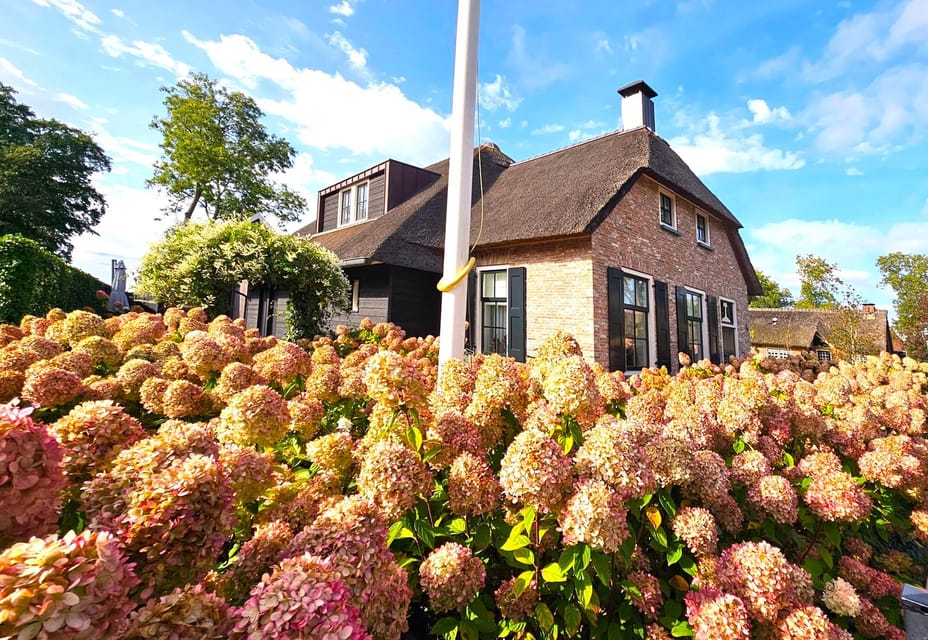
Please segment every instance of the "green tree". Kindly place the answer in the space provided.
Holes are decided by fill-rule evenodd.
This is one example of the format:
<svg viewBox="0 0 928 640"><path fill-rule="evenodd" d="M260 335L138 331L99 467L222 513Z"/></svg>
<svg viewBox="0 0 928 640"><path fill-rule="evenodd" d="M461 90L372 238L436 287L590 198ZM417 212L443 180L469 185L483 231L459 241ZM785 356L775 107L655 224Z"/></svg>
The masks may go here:
<svg viewBox="0 0 928 640"><path fill-rule="evenodd" d="M896 297L894 302L896 315L895 329L902 336L907 354L914 358L928 361L928 254L906 254L899 252L895 252L879 257L876 262L882 276L881 284L892 288Z"/></svg>
<svg viewBox="0 0 928 640"><path fill-rule="evenodd" d="M795 308L806 309L828 309L837 310L842 306L841 301L844 282L837 274L837 265L815 255L808 254L804 256L798 254L796 258L797 271L801 284L799 297L795 303Z"/></svg>
<svg viewBox="0 0 928 640"><path fill-rule="evenodd" d="M757 308L776 308L789 307L794 304L794 299L790 290L781 286L775 281L759 270L756 270L756 274L761 285L762 294L751 299L749 306Z"/></svg>
<svg viewBox="0 0 928 640"><path fill-rule="evenodd" d="M89 134L52 119L37 118L28 106L17 103L14 89L0 83L0 234L18 234L33 240L43 247L67 260L72 251L71 238L86 232L93 233L93 228L105 214L105 198L92 186L91 177L99 171L110 171L110 160Z"/></svg>
<svg viewBox="0 0 928 640"><path fill-rule="evenodd" d="M267 132L260 120L263 114L251 97L236 91L231 92L204 74L196 74L172 87L163 87L167 116L154 118L150 126L162 134L162 158L156 163L153 177L146 184L166 193L170 200L168 212L183 214L186 223L199 206L210 220L230 220L259 214L285 221L296 221L303 215L306 204L302 197L285 186L275 183L269 176L291 167L296 152L287 141Z"/></svg>
<svg viewBox="0 0 928 640"><path fill-rule="evenodd" d="M231 313L231 293L245 279L250 286L269 285L289 292L286 319L289 339L312 336L323 331L325 322L331 313L346 308L348 283L334 254L308 239L278 233L259 223L240 220L235 221L181 224L173 227L162 241L154 244L143 258L136 284L136 291L151 295L166 305L202 305L210 315Z"/></svg>

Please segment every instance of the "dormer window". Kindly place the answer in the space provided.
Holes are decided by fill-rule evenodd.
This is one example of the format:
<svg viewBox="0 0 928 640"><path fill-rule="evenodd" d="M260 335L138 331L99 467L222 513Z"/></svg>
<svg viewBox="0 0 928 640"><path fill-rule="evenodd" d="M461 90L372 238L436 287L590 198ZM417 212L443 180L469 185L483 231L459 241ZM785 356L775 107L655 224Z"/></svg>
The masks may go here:
<svg viewBox="0 0 928 640"><path fill-rule="evenodd" d="M356 201L357 203L355 219L359 221L362 220L366 220L368 216L368 183L367 182L358 185L356 189L357 193Z"/></svg>
<svg viewBox="0 0 928 640"><path fill-rule="evenodd" d="M362 222L368 220L369 210L369 182L365 181L344 189L339 192L339 219L338 226L344 226L358 222Z"/></svg>
<svg viewBox="0 0 928 640"><path fill-rule="evenodd" d="M659 192L660 204L660 221L661 225L676 230L676 216L674 200L672 196L663 192Z"/></svg>
<svg viewBox="0 0 928 640"><path fill-rule="evenodd" d="M340 194L340 214L339 225L346 225L351 222L352 210L351 201L352 203L352 189L344 189Z"/></svg>

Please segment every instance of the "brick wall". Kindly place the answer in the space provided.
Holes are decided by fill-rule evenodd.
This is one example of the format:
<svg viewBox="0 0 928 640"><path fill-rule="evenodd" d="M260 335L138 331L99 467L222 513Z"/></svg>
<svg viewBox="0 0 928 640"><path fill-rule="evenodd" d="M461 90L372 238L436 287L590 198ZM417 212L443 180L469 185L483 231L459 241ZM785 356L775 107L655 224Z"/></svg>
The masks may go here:
<svg viewBox="0 0 928 640"><path fill-rule="evenodd" d="M527 355L533 357L541 343L557 331L566 331L577 339L586 357L592 360L594 352L594 288L592 263L590 259L590 237L535 243L479 251L476 256L478 267L526 267L526 293ZM477 300L479 306L479 289Z"/></svg>
<svg viewBox="0 0 928 640"><path fill-rule="evenodd" d="M695 206L670 190L665 190L675 197L678 234L663 229L659 223L659 194L657 182L646 176L641 176L592 236L592 252L593 312L595 331L593 358L608 367L607 267L625 268L643 273L668 283L670 317L672 362L676 363L677 343L674 286L682 285L703 291L708 295L724 297L735 301L739 355L745 355L750 349L747 307L748 301L746 284L723 223L704 211L709 223L711 250L697 245Z"/></svg>

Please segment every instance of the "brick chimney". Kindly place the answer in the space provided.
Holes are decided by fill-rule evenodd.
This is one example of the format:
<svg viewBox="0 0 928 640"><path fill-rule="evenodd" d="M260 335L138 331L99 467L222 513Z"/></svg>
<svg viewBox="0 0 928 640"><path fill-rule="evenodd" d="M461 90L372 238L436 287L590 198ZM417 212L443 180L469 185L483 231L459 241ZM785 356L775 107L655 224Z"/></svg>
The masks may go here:
<svg viewBox="0 0 928 640"><path fill-rule="evenodd" d="M875 304L873 303L867 302L862 304L862 311L865 313L875 313L876 309Z"/></svg>
<svg viewBox="0 0 928 640"><path fill-rule="evenodd" d="M622 96L621 106L622 124L622 129L626 131L643 126L655 132L655 124L654 105L651 99L658 95L656 91L643 81L639 80L618 89L618 93Z"/></svg>

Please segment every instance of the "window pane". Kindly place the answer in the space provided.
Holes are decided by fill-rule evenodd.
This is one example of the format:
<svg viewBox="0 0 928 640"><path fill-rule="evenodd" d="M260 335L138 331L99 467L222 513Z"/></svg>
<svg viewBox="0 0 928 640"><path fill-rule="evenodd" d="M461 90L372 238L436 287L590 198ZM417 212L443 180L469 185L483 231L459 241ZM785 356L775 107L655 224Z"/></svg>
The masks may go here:
<svg viewBox="0 0 928 640"><path fill-rule="evenodd" d="M635 337L638 339L647 339L647 334L646 313L644 312L638 311L635 312L636 320L636 324Z"/></svg>
<svg viewBox="0 0 928 640"><path fill-rule="evenodd" d="M368 183L357 186L357 210L356 219L361 220L367 218L368 192Z"/></svg>
<svg viewBox="0 0 928 640"><path fill-rule="evenodd" d="M496 274L495 297L500 298L507 298L507 273L504 269L503 271L497 271Z"/></svg>
<svg viewBox="0 0 928 640"><path fill-rule="evenodd" d="M662 193L660 196L660 214L661 222L669 226L673 226L674 221L673 218L673 203L671 198L667 195Z"/></svg>
<svg viewBox="0 0 928 640"><path fill-rule="evenodd" d="M735 329L732 327L723 327L722 330L723 352L723 358L724 362L728 361L729 357L737 355L735 345Z"/></svg>
<svg viewBox="0 0 928 640"><path fill-rule="evenodd" d="M638 286L636 290L636 301L638 306L647 309L648 307L648 289L647 282L643 280L638 281Z"/></svg>
<svg viewBox="0 0 928 640"><path fill-rule="evenodd" d="M631 277L627 276L624 278L623 293L623 300L625 305L635 305L635 279Z"/></svg>
<svg viewBox="0 0 928 640"><path fill-rule="evenodd" d="M482 298L495 298L495 272L482 272Z"/></svg>
<svg viewBox="0 0 928 640"><path fill-rule="evenodd" d="M732 302L723 300L720 302L721 318L721 324L726 325L734 325L734 306Z"/></svg>
<svg viewBox="0 0 928 640"><path fill-rule="evenodd" d="M648 357L647 350L648 346L646 340L636 341L636 368L642 368L648 366Z"/></svg>

